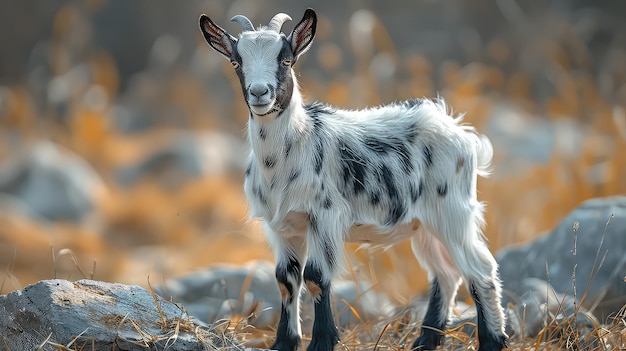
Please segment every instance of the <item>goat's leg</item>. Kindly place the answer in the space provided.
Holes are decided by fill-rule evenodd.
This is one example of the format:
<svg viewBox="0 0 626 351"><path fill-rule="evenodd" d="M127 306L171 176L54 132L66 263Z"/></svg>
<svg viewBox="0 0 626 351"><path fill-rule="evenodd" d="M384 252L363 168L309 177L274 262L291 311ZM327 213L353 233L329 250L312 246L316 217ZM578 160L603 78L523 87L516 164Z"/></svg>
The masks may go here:
<svg viewBox="0 0 626 351"><path fill-rule="evenodd" d="M497 264L483 239L478 226L482 218L481 209L477 203L473 209L469 206L457 206L451 201L445 201L445 208L434 225L434 229L442 243L447 247L450 257L468 286L476 305L478 326L479 351L499 351L506 346L505 321L504 312L501 302L501 286L497 274Z"/></svg>
<svg viewBox="0 0 626 351"><path fill-rule="evenodd" d="M306 351L332 351L335 344L339 343L339 334L333 318L331 306L331 281L339 260L343 258L343 248L342 233L339 228L335 227L336 218L329 218L310 216L310 226L307 234L308 248L308 258L304 273L305 284L314 301L314 309L315 315L312 333L312 339Z"/></svg>
<svg viewBox="0 0 626 351"><path fill-rule="evenodd" d="M458 288L461 282L460 274L454 266L446 249L441 242L425 230L421 229L411 240L412 249L421 266L428 271L431 289L428 307L422 323L420 335L414 342L412 346L412 350L434 350L443 342L443 336L452 306L453 307Z"/></svg>
<svg viewBox="0 0 626 351"><path fill-rule="evenodd" d="M499 351L506 346L506 341L504 313L501 303L501 283L497 276L497 263L484 242L480 241L474 243L473 247L469 250L455 250L459 268L465 280L474 301L477 312L477 319L478 337L480 345L479 351ZM465 264L462 269L461 264Z"/></svg>
<svg viewBox="0 0 626 351"><path fill-rule="evenodd" d="M276 257L276 278L282 298L281 311L279 323L277 329L275 342L271 347L272 350L286 351L295 351L299 345L301 340L300 313L300 294L302 283L302 267L305 260L306 244L303 240L297 240L293 238L287 240L277 237L272 237L270 241L274 249Z"/></svg>

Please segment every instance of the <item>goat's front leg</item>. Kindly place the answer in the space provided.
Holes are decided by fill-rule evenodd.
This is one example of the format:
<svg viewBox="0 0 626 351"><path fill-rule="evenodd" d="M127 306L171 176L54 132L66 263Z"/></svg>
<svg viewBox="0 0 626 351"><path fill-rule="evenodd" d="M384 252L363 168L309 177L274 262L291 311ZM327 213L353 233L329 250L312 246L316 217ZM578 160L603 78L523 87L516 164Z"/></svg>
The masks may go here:
<svg viewBox="0 0 626 351"><path fill-rule="evenodd" d="M343 256L343 230L336 225L336 219L322 216L309 215L309 229L307 233L308 251L308 258L304 273L305 284L314 301L314 309L315 315L312 333L312 339L306 351L332 351L335 344L339 343L339 334L332 315L330 295L332 277L336 270L338 262Z"/></svg>
<svg viewBox="0 0 626 351"><path fill-rule="evenodd" d="M305 259L306 247L306 242L303 237L296 237L284 238L277 235L269 238L276 255L276 277L279 289L281 293L282 299L280 319L277 329L275 342L271 347L272 350L286 351L295 351L301 340L300 313L300 294L302 283L302 267Z"/></svg>

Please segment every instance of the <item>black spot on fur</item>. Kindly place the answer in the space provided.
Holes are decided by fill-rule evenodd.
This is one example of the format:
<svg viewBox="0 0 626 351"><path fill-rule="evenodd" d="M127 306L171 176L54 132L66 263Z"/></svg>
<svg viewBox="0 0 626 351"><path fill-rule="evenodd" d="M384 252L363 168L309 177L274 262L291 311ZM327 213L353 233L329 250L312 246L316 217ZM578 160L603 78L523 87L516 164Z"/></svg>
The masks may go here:
<svg viewBox="0 0 626 351"><path fill-rule="evenodd" d="M370 203L374 206L378 205L380 202L380 193L376 192L372 192L374 193L370 194Z"/></svg>
<svg viewBox="0 0 626 351"><path fill-rule="evenodd" d="M422 99L412 98L403 102L403 105L407 108L412 108L421 105L423 101Z"/></svg>
<svg viewBox="0 0 626 351"><path fill-rule="evenodd" d="M324 252L326 260L326 261L331 269L335 269L333 268L337 266L337 259L335 251L336 250L328 239L324 240L324 246L325 250Z"/></svg>
<svg viewBox="0 0 626 351"><path fill-rule="evenodd" d="M247 177L250 176L251 173L252 163L248 163L245 173L246 178Z"/></svg>
<svg viewBox="0 0 626 351"><path fill-rule="evenodd" d="M304 106L306 112L312 120L313 124L312 137L314 141L315 154L314 157L314 169L316 174L320 174L323 166L324 154L325 156L322 138L322 131L324 128L324 122L320 115L323 114L331 114L335 113L335 109L327 105L319 103L316 103Z"/></svg>
<svg viewBox="0 0 626 351"><path fill-rule="evenodd" d="M443 342L443 332L445 328L447 320L447 312L444 308L443 302L444 303L439 284L437 279L435 278L431 284L431 289L429 301L426 314L423 320L420 335L415 341L412 347L413 350L434 350Z"/></svg>
<svg viewBox="0 0 626 351"><path fill-rule="evenodd" d="M416 137L418 136L419 132L419 128L417 124L418 123L412 123L409 127L406 132L406 143L411 144L415 143Z"/></svg>
<svg viewBox="0 0 626 351"><path fill-rule="evenodd" d="M260 127L258 132L259 136L260 139L264 141L267 137L267 132L264 128Z"/></svg>
<svg viewBox="0 0 626 351"><path fill-rule="evenodd" d="M322 204L324 209L329 209L333 206L332 201L327 195L324 200Z"/></svg>
<svg viewBox="0 0 626 351"><path fill-rule="evenodd" d="M424 181L422 180L420 180L418 190L418 196L421 196L423 194L424 190Z"/></svg>
<svg viewBox="0 0 626 351"><path fill-rule="evenodd" d="M288 138L285 143L285 158L288 158L291 150L293 146L293 142L292 140Z"/></svg>
<svg viewBox="0 0 626 351"><path fill-rule="evenodd" d="M340 161L342 166L342 178L346 188L350 188L355 195L362 193L365 189L366 163L362 156L356 152L353 148L344 141L340 139L339 144Z"/></svg>
<svg viewBox="0 0 626 351"><path fill-rule="evenodd" d="M410 182L409 186L409 190L411 198L412 203L416 203L420 195L419 188L416 188L414 184Z"/></svg>
<svg viewBox="0 0 626 351"><path fill-rule="evenodd" d="M277 161L276 157L272 156L268 156L264 158L263 162L265 167L269 169L271 169L276 165Z"/></svg>
<svg viewBox="0 0 626 351"><path fill-rule="evenodd" d="M288 178L288 184L291 183L300 176L300 171L298 170L292 170Z"/></svg>
<svg viewBox="0 0 626 351"><path fill-rule="evenodd" d="M405 207L401 201L392 201L390 205L389 214L387 219L386 222L388 225L394 225L400 221L404 215L406 211Z"/></svg>
<svg viewBox="0 0 626 351"><path fill-rule="evenodd" d="M323 144L320 142L318 142L315 149L316 153L314 169L316 174L320 175L323 165L324 153Z"/></svg>
<svg viewBox="0 0 626 351"><path fill-rule="evenodd" d="M439 196L444 197L447 195L448 189L448 185L449 184L445 183L441 185L438 185L437 188L437 192Z"/></svg>
<svg viewBox="0 0 626 351"><path fill-rule="evenodd" d="M413 168L409 146L405 141L400 138L391 136L384 138L376 137L371 135L364 137L364 145L370 150L376 153L392 153L399 159L405 172L410 172Z"/></svg>
<svg viewBox="0 0 626 351"><path fill-rule="evenodd" d="M383 184L385 188L390 201L389 216L388 214L387 224L390 225L397 223L404 215L406 211L405 207L399 196L399 194L391 170L385 165L381 165L381 175Z"/></svg>
<svg viewBox="0 0 626 351"><path fill-rule="evenodd" d="M270 182L270 190L274 190L275 187L277 183L277 180L276 175L272 175Z"/></svg>
<svg viewBox="0 0 626 351"><path fill-rule="evenodd" d="M308 217L309 226L311 230L313 233L317 233L318 231L317 220L317 216L314 214L309 214Z"/></svg>
<svg viewBox="0 0 626 351"><path fill-rule="evenodd" d="M314 103L306 105L304 105L304 108L307 114L312 118L317 119L317 116L318 118L320 114L333 114L337 111L336 110L335 108L329 105L319 102L314 102Z"/></svg>
<svg viewBox="0 0 626 351"><path fill-rule="evenodd" d="M427 168L431 167L433 162L432 157L433 157L431 148L427 145L425 145L423 149L423 153L425 161L426 166Z"/></svg>

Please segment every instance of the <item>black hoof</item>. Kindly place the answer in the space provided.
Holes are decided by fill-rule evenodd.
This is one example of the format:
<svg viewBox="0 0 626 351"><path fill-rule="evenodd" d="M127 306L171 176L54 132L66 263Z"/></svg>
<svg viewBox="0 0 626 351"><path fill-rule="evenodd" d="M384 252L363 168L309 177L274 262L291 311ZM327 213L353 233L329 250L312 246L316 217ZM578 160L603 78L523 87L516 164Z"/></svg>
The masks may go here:
<svg viewBox="0 0 626 351"><path fill-rule="evenodd" d="M332 351L334 347L338 342L339 341L337 337L334 336L330 338L327 337L323 338L313 338L307 348L307 351Z"/></svg>
<svg viewBox="0 0 626 351"><path fill-rule="evenodd" d="M431 350L435 350L443 341L443 336L441 333L431 330L422 330L422 334L417 338L413 344L412 349L414 351Z"/></svg>
<svg viewBox="0 0 626 351"><path fill-rule="evenodd" d="M507 339L506 335L496 335L483 339L485 340L480 340L480 343L478 351L501 351L502 349L507 347Z"/></svg>
<svg viewBox="0 0 626 351"><path fill-rule="evenodd" d="M289 339L281 340L277 340L270 348L271 350L286 351L295 351L300 343L300 339L298 338L287 338Z"/></svg>

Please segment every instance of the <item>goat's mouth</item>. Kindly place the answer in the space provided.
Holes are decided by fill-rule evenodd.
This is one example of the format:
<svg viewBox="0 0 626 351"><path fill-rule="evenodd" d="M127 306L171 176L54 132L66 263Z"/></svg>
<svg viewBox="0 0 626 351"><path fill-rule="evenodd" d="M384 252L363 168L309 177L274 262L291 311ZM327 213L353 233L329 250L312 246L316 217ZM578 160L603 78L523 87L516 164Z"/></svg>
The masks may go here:
<svg viewBox="0 0 626 351"><path fill-rule="evenodd" d="M257 105L250 104L249 106L252 113L258 116L264 116L280 110L275 106L274 102L270 102L272 103L262 104L255 104Z"/></svg>

